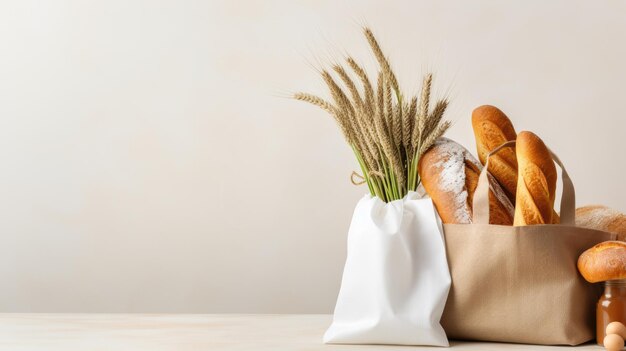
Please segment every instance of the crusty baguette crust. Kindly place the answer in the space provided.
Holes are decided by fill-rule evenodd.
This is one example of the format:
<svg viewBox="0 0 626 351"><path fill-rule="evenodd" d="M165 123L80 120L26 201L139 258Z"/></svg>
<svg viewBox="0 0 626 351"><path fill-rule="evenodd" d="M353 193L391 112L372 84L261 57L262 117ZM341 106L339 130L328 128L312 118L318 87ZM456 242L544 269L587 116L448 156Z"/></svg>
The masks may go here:
<svg viewBox="0 0 626 351"><path fill-rule="evenodd" d="M440 138L431 149L420 158L418 169L423 187L430 196L441 218L443 223L464 224L472 223L472 206L474 193L477 186L480 173L483 167L464 147L449 139ZM505 193L494 178L490 176L490 191L489 195L490 211L490 224L512 225L514 208Z"/></svg>
<svg viewBox="0 0 626 351"><path fill-rule="evenodd" d="M626 241L626 215L608 207L600 205L593 205L591 206L586 206L576 209L576 225L582 227L604 231L617 234L617 240Z"/></svg>
<svg viewBox="0 0 626 351"><path fill-rule="evenodd" d="M488 154L497 147L508 141L516 140L517 134L509 118L500 110L494 106L484 105L475 109L472 113L472 124L475 136L477 151L480 162L484 165L486 161ZM514 148L505 148L490 158L489 167L489 171L497 180L506 192L512 203L515 203L516 189L518 177L518 167L516 154Z"/></svg>
<svg viewBox="0 0 626 351"><path fill-rule="evenodd" d="M555 223L553 217L557 175L556 168L548 149L540 138L531 132L523 131L517 136L516 149L518 164L518 176L514 222L514 226Z"/></svg>
<svg viewBox="0 0 626 351"><path fill-rule="evenodd" d="M596 245L582 253L578 260L577 265L578 269L583 277L588 281L593 283L610 280L617 280L626 279L626 243L619 241L607 241Z"/></svg>

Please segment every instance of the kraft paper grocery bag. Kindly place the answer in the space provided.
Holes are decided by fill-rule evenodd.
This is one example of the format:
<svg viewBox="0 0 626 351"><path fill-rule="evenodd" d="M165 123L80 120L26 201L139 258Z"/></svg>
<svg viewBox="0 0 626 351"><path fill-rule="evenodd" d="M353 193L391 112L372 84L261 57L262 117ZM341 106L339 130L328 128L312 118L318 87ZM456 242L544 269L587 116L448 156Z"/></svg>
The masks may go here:
<svg viewBox="0 0 626 351"><path fill-rule="evenodd" d="M561 224L538 225L514 227L489 224L488 183L486 172L488 165L484 166L474 198L474 224L444 224L448 262L452 278L452 285L442 320L444 328L450 338L504 342L554 345L558 344L575 345L592 340L594 336L595 305L599 292L596 287L586 282L578 272L576 264L579 255L585 250L600 242L616 239L614 234L583 228L575 227L575 196L573 184L558 158L553 153L553 158L562 169L563 195L561 201ZM509 142L494 150L492 154L515 143Z"/></svg>

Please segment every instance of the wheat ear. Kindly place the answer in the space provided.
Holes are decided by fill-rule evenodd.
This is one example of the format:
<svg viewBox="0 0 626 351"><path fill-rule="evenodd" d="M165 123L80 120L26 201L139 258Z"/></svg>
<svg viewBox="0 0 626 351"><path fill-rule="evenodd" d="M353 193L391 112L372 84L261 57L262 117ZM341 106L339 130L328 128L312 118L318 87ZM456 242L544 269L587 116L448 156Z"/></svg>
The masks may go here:
<svg viewBox="0 0 626 351"><path fill-rule="evenodd" d="M412 137L412 143L414 148L418 147L422 138L424 126L428 115L429 103L432 80L432 74L427 74L424 79L421 93L419 106L417 114L417 120L413 130Z"/></svg>
<svg viewBox="0 0 626 351"><path fill-rule="evenodd" d="M351 69L354 71L361 81L363 85L365 98L365 105L370 108L374 102L374 94L372 86L368 76L365 70L360 66L356 62L352 57L348 57L346 60Z"/></svg>
<svg viewBox="0 0 626 351"><path fill-rule="evenodd" d="M362 110L364 103L356 86L350 77L342 66L338 65L334 65L333 68L336 73L337 73L344 83L351 95L355 106L358 110Z"/></svg>
<svg viewBox="0 0 626 351"><path fill-rule="evenodd" d="M436 140L442 136L448 130L451 125L451 121L445 121L438 125L430 135L429 135L422 141L418 155L418 159L434 144Z"/></svg>
<svg viewBox="0 0 626 351"><path fill-rule="evenodd" d="M331 114L336 114L336 108L331 104L325 100L317 96L311 94L298 92L300 93L294 93L293 97L294 99L310 103L321 108L327 112Z"/></svg>
<svg viewBox="0 0 626 351"><path fill-rule="evenodd" d="M425 124L423 135L430 135L440 123L442 119L446 109L448 105L448 101L445 99L437 102L433 110L430 114Z"/></svg>
<svg viewBox="0 0 626 351"><path fill-rule="evenodd" d="M406 149L411 149L411 135L415 122L417 107L417 97L413 97L408 108L404 117L403 118L403 144Z"/></svg>
<svg viewBox="0 0 626 351"><path fill-rule="evenodd" d="M334 80L328 71L324 70L323 69L322 74L323 79L327 85L335 102L336 105L340 111L345 111L349 113L354 113L354 109L350 101L345 94Z"/></svg>
<svg viewBox="0 0 626 351"><path fill-rule="evenodd" d="M366 27L364 30L365 35L372 50L378 62L382 69L385 76L390 82L391 85L395 92L399 94L399 87L397 79L395 75L391 69L390 65L375 37L370 29Z"/></svg>

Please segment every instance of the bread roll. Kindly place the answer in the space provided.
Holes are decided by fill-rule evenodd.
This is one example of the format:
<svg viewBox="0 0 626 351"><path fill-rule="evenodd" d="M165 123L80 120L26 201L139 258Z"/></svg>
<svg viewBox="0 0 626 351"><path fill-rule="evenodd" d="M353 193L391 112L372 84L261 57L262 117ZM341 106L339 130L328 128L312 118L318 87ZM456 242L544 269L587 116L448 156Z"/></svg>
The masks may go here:
<svg viewBox="0 0 626 351"><path fill-rule="evenodd" d="M542 224L548 224L553 223L553 219L557 174L555 165L550 153L541 139L531 132L523 131L517 136L516 149L518 164L518 176L514 222L515 226Z"/></svg>
<svg viewBox="0 0 626 351"><path fill-rule="evenodd" d="M484 105L475 109L472 113L472 124L475 136L477 151L480 162L484 165L490 152L507 141L516 140L517 135L511 122L507 116L500 110L494 106ZM518 169L516 153L514 148L505 148L489 158L489 171L500 184L513 204L515 203L516 189L518 174Z"/></svg>
<svg viewBox="0 0 626 351"><path fill-rule="evenodd" d="M473 197L477 186L480 173L483 167L463 146L447 138L440 138L431 149L420 158L418 169L423 187L430 196L441 218L443 223L464 224L472 223L472 211ZM508 225L512 224L514 208L505 193L492 176L490 176L490 191L489 195L490 211L490 224Z"/></svg>
<svg viewBox="0 0 626 351"><path fill-rule="evenodd" d="M626 243L619 241L607 241L596 245L582 253L577 262L578 269L583 277L588 281L593 283L610 280L617 280L626 279Z"/></svg>
<svg viewBox="0 0 626 351"><path fill-rule="evenodd" d="M609 232L617 234L617 240L626 241L626 215L608 207L600 205L593 205L591 206L586 206L576 209L576 225L582 227Z"/></svg>

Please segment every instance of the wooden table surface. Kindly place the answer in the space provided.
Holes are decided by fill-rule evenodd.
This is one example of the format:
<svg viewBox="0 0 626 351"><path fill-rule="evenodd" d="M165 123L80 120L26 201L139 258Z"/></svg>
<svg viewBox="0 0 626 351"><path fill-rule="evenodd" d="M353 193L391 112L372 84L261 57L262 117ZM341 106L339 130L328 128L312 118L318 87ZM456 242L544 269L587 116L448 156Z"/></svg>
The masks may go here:
<svg viewBox="0 0 626 351"><path fill-rule="evenodd" d="M115 351L149 351L174 350L178 351L225 350L256 350L260 351L305 350L343 351L364 350L407 350L415 348L419 350L442 350L442 348L428 347L341 345L324 345L321 337L331 321L330 315L260 315L140 314L0 314L0 350L22 351L31 350L96 351L100 350ZM460 350L562 350L571 348L488 343L451 342L452 349ZM598 346L589 344L574 348L578 350L604 350Z"/></svg>

